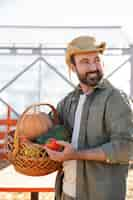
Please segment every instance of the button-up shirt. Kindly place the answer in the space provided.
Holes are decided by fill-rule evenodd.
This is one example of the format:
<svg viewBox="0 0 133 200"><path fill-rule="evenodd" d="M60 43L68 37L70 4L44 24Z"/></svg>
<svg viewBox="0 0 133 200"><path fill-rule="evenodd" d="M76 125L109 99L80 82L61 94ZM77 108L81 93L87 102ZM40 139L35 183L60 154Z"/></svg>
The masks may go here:
<svg viewBox="0 0 133 200"><path fill-rule="evenodd" d="M81 160L77 160L77 173L78 175L76 179L76 200L124 200L126 192L126 180L128 172L128 164L129 160L132 155L133 151L133 114L127 98L125 94L117 89L111 85L109 81L103 80L95 89L93 93L87 97L85 101L81 118L80 128L78 140L78 144L77 149L79 150L86 149L90 149L98 147L102 148L108 158L106 163L95 161ZM72 136L73 131L75 114L78 103L79 97L82 92L80 88L78 87L66 97L58 104L58 111L60 116L60 120L69 130ZM56 188L56 200L60 200L60 196L61 186L59 178L63 172L60 172L57 177Z"/></svg>

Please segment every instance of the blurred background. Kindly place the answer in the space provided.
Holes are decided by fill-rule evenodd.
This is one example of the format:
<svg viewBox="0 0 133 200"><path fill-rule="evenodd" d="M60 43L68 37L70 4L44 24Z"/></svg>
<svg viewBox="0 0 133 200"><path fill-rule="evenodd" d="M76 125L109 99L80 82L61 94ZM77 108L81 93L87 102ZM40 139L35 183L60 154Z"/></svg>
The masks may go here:
<svg viewBox="0 0 133 200"><path fill-rule="evenodd" d="M109 1L103 0L99 1L73 0L54 0L0 0L0 143L1 147L5 143L7 131L14 129L17 120L19 116L24 110L28 106L34 103L43 102L48 102L55 105L69 92L77 85L78 81L73 73L69 76L68 69L64 58L67 43L77 36L86 35L95 36L99 42L104 40L107 44L107 49L104 56L105 75L116 87L125 91L129 98L132 106L133 92L133 25L132 23L133 17L131 0L116 0ZM0 161L0 188L22 187L42 187L48 185L48 187L54 187L54 181L55 175L49 178L41 177L38 181L34 178L30 179L24 176L20 177L6 161ZM7 193L0 193L0 200L13 199L30 199L23 193L18 194L9 193L7 198ZM133 173L130 169L129 185L128 190L127 199L133 199ZM53 199L54 193L51 197L48 193L43 197L39 197L46 199Z"/></svg>

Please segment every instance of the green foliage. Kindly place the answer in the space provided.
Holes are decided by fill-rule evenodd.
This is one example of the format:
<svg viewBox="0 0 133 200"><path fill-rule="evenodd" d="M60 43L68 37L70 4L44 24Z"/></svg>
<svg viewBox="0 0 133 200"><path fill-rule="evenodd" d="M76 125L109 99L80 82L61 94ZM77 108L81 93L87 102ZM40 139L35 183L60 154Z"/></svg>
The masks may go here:
<svg viewBox="0 0 133 200"><path fill-rule="evenodd" d="M55 140L60 140L69 141L69 135L68 131L64 128L65 127L61 125L57 125L47 133L43 134L37 138L36 137L36 141L35 142L39 144L44 144L46 143L48 139L53 138L57 139Z"/></svg>

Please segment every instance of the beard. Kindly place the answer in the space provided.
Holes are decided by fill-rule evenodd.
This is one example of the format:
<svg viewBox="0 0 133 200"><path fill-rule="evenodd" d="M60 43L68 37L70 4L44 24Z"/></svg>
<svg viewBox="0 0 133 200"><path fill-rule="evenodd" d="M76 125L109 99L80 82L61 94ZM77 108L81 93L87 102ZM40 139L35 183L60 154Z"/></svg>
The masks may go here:
<svg viewBox="0 0 133 200"><path fill-rule="evenodd" d="M103 73L101 71L97 70L92 72L87 72L87 73L83 75L79 74L78 70L77 73L77 75L80 82L86 85L90 86L95 87L103 77Z"/></svg>

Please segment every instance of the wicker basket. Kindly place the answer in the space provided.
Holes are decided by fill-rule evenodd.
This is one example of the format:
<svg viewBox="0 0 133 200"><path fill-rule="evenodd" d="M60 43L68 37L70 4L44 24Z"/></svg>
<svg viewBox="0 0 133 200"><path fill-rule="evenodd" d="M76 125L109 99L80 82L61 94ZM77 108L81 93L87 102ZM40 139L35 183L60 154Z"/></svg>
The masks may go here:
<svg viewBox="0 0 133 200"><path fill-rule="evenodd" d="M51 160L42 145L34 143L28 140L23 141L23 139L21 142L20 136L17 130L17 126L16 129L16 130L10 134L9 133L8 146L8 159L14 166L15 170L26 175L33 176L41 176L46 175L53 172L57 170L60 170L62 165L60 164L62 163ZM46 105L50 107L52 109L53 115L54 125L58 124L58 115L56 110L53 106L49 104L42 103L40 104L36 104L32 105L25 110L20 118L22 119L25 114L32 108L34 108L38 106Z"/></svg>

